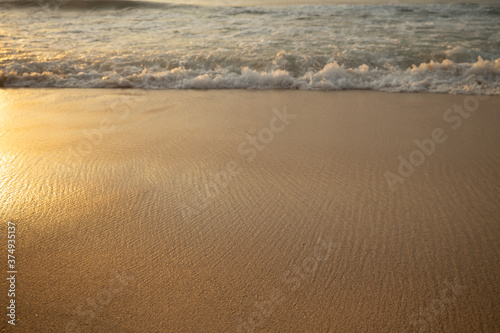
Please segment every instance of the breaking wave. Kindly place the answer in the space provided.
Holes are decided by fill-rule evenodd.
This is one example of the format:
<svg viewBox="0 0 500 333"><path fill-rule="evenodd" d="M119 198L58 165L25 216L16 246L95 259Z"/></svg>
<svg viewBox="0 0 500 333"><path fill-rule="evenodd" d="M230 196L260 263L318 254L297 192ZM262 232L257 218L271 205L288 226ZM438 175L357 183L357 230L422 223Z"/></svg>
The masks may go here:
<svg viewBox="0 0 500 333"><path fill-rule="evenodd" d="M0 0L0 59L0 87L114 88L183 89L282 89L327 90L365 89L397 92L419 92L500 95L500 36L499 29L500 5L334 5L262 7L181 5L135 1L91 1L43 0L47 4L54 3L62 8L82 8L86 10L44 10L26 7L31 1L18 1L16 6L10 7Z"/></svg>

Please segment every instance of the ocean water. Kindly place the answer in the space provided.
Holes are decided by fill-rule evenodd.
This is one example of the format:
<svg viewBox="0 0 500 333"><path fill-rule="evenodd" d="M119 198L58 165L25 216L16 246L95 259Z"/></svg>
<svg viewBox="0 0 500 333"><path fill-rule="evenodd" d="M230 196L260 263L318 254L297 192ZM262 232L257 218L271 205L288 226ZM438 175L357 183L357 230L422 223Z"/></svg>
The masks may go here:
<svg viewBox="0 0 500 333"><path fill-rule="evenodd" d="M457 4L435 5L413 4L359 5L302 5L248 6L233 2L204 5L135 1L70 1L66 0L4 1L0 2L0 87L53 87L183 89L284 89L329 90L364 89L398 92L422 92L500 95L500 4Z"/></svg>

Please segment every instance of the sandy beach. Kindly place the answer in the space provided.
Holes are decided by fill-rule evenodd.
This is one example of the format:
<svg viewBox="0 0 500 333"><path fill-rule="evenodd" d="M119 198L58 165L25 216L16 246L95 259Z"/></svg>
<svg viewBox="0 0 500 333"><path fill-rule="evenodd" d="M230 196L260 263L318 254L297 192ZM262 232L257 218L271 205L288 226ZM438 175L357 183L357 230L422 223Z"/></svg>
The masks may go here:
<svg viewBox="0 0 500 333"><path fill-rule="evenodd" d="M298 91L176 91L53 89L0 89L0 210L2 237L6 237L8 220L16 224L17 295L15 331L22 332L492 332L499 331L500 187L500 128L499 97L429 94L396 94L366 91L326 92ZM8 283L2 278L2 304L7 304ZM4 313L0 328L9 328Z"/></svg>

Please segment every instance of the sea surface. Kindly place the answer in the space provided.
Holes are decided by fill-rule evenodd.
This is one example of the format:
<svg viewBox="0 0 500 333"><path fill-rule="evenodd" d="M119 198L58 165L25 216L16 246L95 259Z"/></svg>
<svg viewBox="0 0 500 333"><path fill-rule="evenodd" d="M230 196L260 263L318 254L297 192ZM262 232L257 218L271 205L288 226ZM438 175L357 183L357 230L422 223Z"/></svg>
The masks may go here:
<svg viewBox="0 0 500 333"><path fill-rule="evenodd" d="M130 88L165 89L275 89L340 90L363 89L397 92L421 92L500 95L500 4L405 4L397 3L381 5L298 5L248 6L239 1L203 5L136 1L70 1L66 0L4 1L0 2L0 86L11 87Z"/></svg>

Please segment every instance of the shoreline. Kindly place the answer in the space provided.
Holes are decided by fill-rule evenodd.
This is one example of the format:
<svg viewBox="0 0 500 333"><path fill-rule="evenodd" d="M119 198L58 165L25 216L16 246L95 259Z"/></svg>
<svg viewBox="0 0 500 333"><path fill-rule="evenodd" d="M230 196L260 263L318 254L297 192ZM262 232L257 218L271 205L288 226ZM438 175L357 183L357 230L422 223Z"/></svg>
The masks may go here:
<svg viewBox="0 0 500 333"><path fill-rule="evenodd" d="M328 93L350 93L361 92L400 95L423 95L454 96L477 96L500 97L498 94L481 94L473 93L469 94L461 93L437 92L423 92L417 91L413 92L399 91L394 92L381 90L365 89L350 89L328 90L290 89L281 89L275 88L271 89L265 88L261 89L255 88L220 88L215 89L209 88L181 88L177 89L169 88L154 89L148 88L119 87L113 88L91 88L69 87L64 88L58 87L4 87L0 86L0 91L5 90L46 90L53 91L57 90L66 91L66 90L73 91L101 91L106 92L121 91L158 92L232 92L283 92Z"/></svg>

